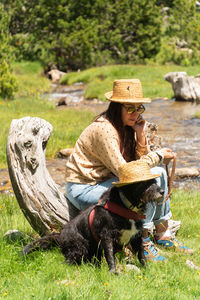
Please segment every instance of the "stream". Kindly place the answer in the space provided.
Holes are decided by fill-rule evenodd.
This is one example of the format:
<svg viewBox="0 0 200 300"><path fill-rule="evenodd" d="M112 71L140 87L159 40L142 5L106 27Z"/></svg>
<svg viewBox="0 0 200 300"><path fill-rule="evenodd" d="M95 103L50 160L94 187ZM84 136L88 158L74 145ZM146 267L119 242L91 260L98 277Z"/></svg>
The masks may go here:
<svg viewBox="0 0 200 300"><path fill-rule="evenodd" d="M162 138L162 146L171 148L177 155L177 168L188 167L188 168L193 167L200 168L200 119L194 117L195 112L200 111L200 105L194 104L196 103L175 101L174 99L168 100L156 99L150 104L145 105L146 109L143 115L147 121L158 124L158 133ZM69 86L64 86L54 85L52 88L52 92L46 96L49 100L60 104L60 109L64 109L66 107L74 107L74 109L86 108L92 111L96 115L105 110L109 102L103 103L97 100L84 100L84 90L85 86L80 83ZM186 187L192 185L193 187L200 188L200 176L196 178L185 179L180 182L174 183L179 187L183 186ZM65 103L65 106L61 105Z"/></svg>

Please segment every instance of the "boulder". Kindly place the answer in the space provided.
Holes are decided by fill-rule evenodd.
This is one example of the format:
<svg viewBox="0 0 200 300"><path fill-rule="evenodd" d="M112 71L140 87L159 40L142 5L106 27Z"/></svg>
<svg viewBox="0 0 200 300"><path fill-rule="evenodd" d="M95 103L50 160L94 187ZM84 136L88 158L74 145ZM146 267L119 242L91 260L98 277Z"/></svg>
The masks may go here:
<svg viewBox="0 0 200 300"><path fill-rule="evenodd" d="M52 81L54 83L58 83L63 76L67 74L66 73L58 70L59 69L52 69L52 70L48 72L48 76Z"/></svg>
<svg viewBox="0 0 200 300"><path fill-rule="evenodd" d="M183 168L176 168L175 175L175 179L187 178L196 177L200 176L200 172L198 168L193 167L189 168L185 167Z"/></svg>
<svg viewBox="0 0 200 300"><path fill-rule="evenodd" d="M14 230L9 230L4 234L3 239L7 242L13 243L19 241L23 241L25 239L25 235L21 232L16 229L12 229Z"/></svg>
<svg viewBox="0 0 200 300"><path fill-rule="evenodd" d="M200 79L198 75L196 77L192 76L188 76L186 72L170 72L165 75L165 80L171 83L174 93L175 99L178 101L190 101L200 103Z"/></svg>
<svg viewBox="0 0 200 300"><path fill-rule="evenodd" d="M67 157L69 157L71 154L73 150L73 148L65 148L67 149L63 149L59 150L58 155L58 157L62 158Z"/></svg>

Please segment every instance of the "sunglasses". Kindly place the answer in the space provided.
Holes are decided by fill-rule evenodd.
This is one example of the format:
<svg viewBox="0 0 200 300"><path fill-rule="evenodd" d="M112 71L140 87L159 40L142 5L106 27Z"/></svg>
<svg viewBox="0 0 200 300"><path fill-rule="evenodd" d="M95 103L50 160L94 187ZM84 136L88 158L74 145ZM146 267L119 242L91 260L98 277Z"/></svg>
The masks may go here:
<svg viewBox="0 0 200 300"><path fill-rule="evenodd" d="M136 113L141 114L145 111L145 107L142 105L141 105L137 107L128 107L124 105L123 106L126 110L128 114L133 114L131 113L138 112Z"/></svg>

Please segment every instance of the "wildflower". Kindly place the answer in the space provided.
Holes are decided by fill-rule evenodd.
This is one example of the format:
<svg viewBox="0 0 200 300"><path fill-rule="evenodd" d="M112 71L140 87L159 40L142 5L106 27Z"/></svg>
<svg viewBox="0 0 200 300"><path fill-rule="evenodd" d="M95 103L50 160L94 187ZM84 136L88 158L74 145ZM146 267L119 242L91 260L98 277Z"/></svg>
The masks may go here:
<svg viewBox="0 0 200 300"><path fill-rule="evenodd" d="M103 284L107 286L108 284L108 282L106 282Z"/></svg>

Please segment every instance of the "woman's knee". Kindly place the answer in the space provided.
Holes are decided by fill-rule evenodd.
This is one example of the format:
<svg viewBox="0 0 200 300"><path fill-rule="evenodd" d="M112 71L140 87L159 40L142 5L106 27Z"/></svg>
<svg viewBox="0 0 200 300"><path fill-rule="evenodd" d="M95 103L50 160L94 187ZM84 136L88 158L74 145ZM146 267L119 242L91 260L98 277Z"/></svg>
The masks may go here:
<svg viewBox="0 0 200 300"><path fill-rule="evenodd" d="M167 195L168 191L168 180L166 170L162 167L153 167L155 168L151 168L152 173L155 174L160 174L160 177L157 177L156 180L157 184L165 191L165 196Z"/></svg>

